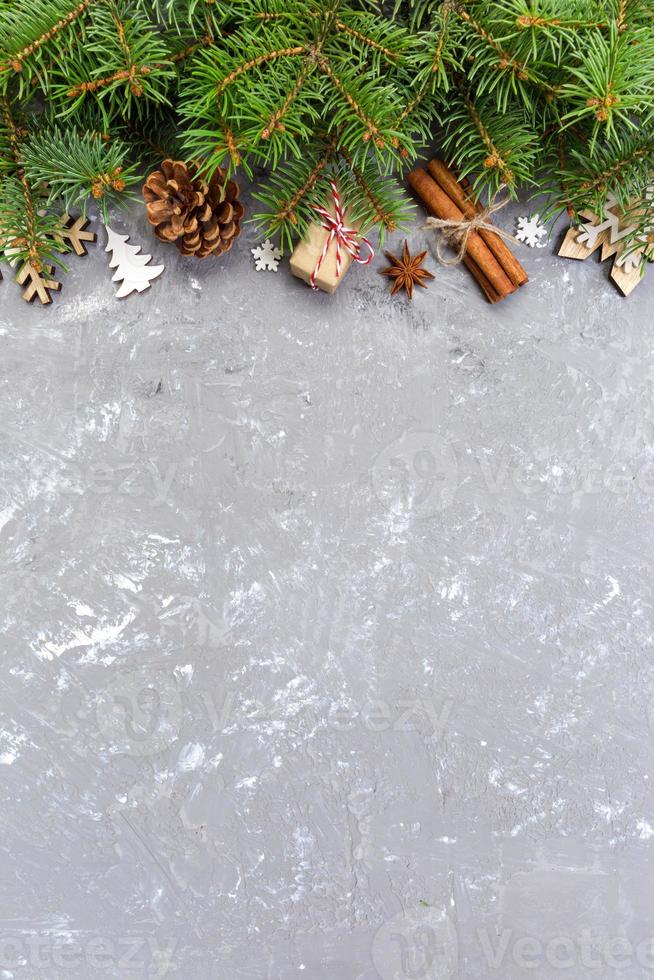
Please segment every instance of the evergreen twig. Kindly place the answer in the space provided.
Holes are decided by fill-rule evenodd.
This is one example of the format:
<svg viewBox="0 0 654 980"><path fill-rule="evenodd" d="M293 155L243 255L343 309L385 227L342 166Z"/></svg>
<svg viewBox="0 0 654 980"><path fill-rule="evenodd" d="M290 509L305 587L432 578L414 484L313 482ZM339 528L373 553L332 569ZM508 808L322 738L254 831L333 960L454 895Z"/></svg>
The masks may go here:
<svg viewBox="0 0 654 980"><path fill-rule="evenodd" d="M609 194L636 214L640 235L653 209L648 192L654 168L654 0L398 0L391 14L364 0L171 0L0 0L0 239L36 264L50 262L53 247L49 234L60 211L95 198L103 211L127 198L139 172L167 148L198 161L209 175L220 165L252 175L267 170L255 193L262 206L255 218L288 247L313 218L312 204L324 202L330 177L337 177L350 212L364 228L374 225L383 233L397 227L411 211L401 180L403 170L435 137L462 175L471 175L475 195L505 187L514 195L524 185L550 191L549 214L566 207L572 216L588 207L601 212Z"/></svg>

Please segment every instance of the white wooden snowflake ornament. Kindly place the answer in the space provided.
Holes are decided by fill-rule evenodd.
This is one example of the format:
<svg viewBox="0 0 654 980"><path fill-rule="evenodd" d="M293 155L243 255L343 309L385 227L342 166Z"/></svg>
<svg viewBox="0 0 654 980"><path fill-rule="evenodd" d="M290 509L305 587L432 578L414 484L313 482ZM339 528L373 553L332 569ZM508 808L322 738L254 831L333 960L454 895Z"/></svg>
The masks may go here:
<svg viewBox="0 0 654 980"><path fill-rule="evenodd" d="M271 240L267 239L263 244L251 249L255 262L255 267L258 272L264 270L276 272L282 256L281 251L273 244Z"/></svg>
<svg viewBox="0 0 654 980"><path fill-rule="evenodd" d="M546 242L540 240L547 235L547 228L540 222L540 214L536 213L530 216L523 216L518 218L518 225L515 238L532 248L536 247L540 248L545 247Z"/></svg>
<svg viewBox="0 0 654 980"><path fill-rule="evenodd" d="M141 292L148 288L152 280L160 275L164 270L164 265L148 266L152 256L148 254L140 254L141 246L127 244L129 236L116 233L110 227L106 225L107 239L106 252L113 252L109 267L117 270L112 278L113 282L123 281L116 294L117 298L124 298L134 291Z"/></svg>
<svg viewBox="0 0 654 980"><path fill-rule="evenodd" d="M608 194L603 218L586 208L580 212L584 220L580 226L569 229L558 254L571 259L584 260L599 248L601 261L614 258L610 276L625 297L637 286L644 276L646 260L654 261L654 247L651 241L654 226L648 225L639 235L631 219L632 211L628 208L626 215L621 209L614 195ZM650 208L654 197L654 184L646 191L644 207Z"/></svg>

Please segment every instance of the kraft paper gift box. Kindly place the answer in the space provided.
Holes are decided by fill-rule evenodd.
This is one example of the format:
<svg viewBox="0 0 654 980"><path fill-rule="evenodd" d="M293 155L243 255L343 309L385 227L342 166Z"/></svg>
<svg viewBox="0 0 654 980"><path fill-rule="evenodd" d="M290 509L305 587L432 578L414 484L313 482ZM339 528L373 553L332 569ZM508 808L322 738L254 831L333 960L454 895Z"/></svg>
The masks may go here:
<svg viewBox="0 0 654 980"><path fill-rule="evenodd" d="M311 285L311 277L324 247L329 231L320 224L316 222L311 224L304 238L295 248L290 258L291 273ZM349 251L341 243L341 259L340 276L336 276L336 257L337 243L334 237L316 277L316 287L328 293L334 293L340 284L353 260ZM347 225L347 216L344 221L348 227L358 230L356 224Z"/></svg>

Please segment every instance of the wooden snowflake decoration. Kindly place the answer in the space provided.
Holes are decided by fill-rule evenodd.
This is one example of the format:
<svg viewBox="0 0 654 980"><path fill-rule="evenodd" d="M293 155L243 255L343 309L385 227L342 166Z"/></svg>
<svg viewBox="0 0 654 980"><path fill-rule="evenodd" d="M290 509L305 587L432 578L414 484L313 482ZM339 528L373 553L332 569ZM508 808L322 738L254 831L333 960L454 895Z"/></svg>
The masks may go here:
<svg viewBox="0 0 654 980"><path fill-rule="evenodd" d="M610 277L624 296L628 296L644 276L646 260L654 261L653 226L640 235L636 240L639 244L634 248L635 226L625 217L613 195L608 195L603 219L590 210L581 210L581 216L586 220L580 226L569 229L558 254L573 259L584 260L600 248L601 261L614 257ZM654 199L654 185L648 189L646 200L649 205Z"/></svg>
<svg viewBox="0 0 654 980"><path fill-rule="evenodd" d="M541 223L539 214L535 213L534 215L522 216L517 219L517 227L515 235L516 239L522 242L532 248L542 248L546 246L546 242L540 240L546 237L547 233L547 227Z"/></svg>
<svg viewBox="0 0 654 980"><path fill-rule="evenodd" d="M52 303L51 291L61 291L61 283L54 279L54 266L45 263L40 271L31 262L26 261L21 266L14 280L21 286L27 285L22 296L28 302L33 302L37 297L43 306Z"/></svg>
<svg viewBox="0 0 654 980"><path fill-rule="evenodd" d="M54 278L56 268L50 264L43 264L41 269L34 262L26 261L21 264L14 280L21 286L25 286L22 298L31 303L38 298L42 305L49 305L52 301L51 293L60 291L63 285ZM55 246L65 251L67 245L79 256L88 255L85 243L94 243L98 236L94 233L86 230L90 220L80 216L76 218L66 213L60 218L60 230L51 238ZM11 266L15 267L18 263L17 249L9 247L4 249L4 256Z"/></svg>
<svg viewBox="0 0 654 980"><path fill-rule="evenodd" d="M61 283L54 278L55 272L55 265L45 264L40 268L36 263L26 260L21 263L14 280L19 286L25 286L22 296L25 301L31 303L38 298L42 305L49 305L52 301L51 292L59 292L62 287ZM16 267L18 260L16 248L5 248L4 257L12 267Z"/></svg>
<svg viewBox="0 0 654 980"><path fill-rule="evenodd" d="M88 254L85 243L94 243L98 239L95 233L86 230L90 220L82 216L75 218L66 213L61 216L61 230L57 235L55 241L67 243L78 256L84 256Z"/></svg>
<svg viewBox="0 0 654 980"><path fill-rule="evenodd" d="M282 256L280 249L276 247L269 238L263 244L250 250L255 260L255 267L257 271L261 271L265 270L277 272L279 263Z"/></svg>

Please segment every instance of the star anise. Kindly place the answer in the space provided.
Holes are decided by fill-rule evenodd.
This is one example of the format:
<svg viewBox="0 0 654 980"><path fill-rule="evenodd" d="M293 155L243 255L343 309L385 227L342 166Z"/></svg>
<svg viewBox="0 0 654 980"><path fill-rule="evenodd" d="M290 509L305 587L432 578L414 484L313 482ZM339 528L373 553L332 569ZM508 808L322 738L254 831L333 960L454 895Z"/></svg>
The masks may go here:
<svg viewBox="0 0 654 980"><path fill-rule="evenodd" d="M425 279L435 279L434 275L421 266L427 253L426 250L414 256L410 255L407 241L405 240L401 259L388 251L384 253L392 264L379 272L395 280L391 289L392 296L403 287L411 300L414 284L426 289Z"/></svg>

